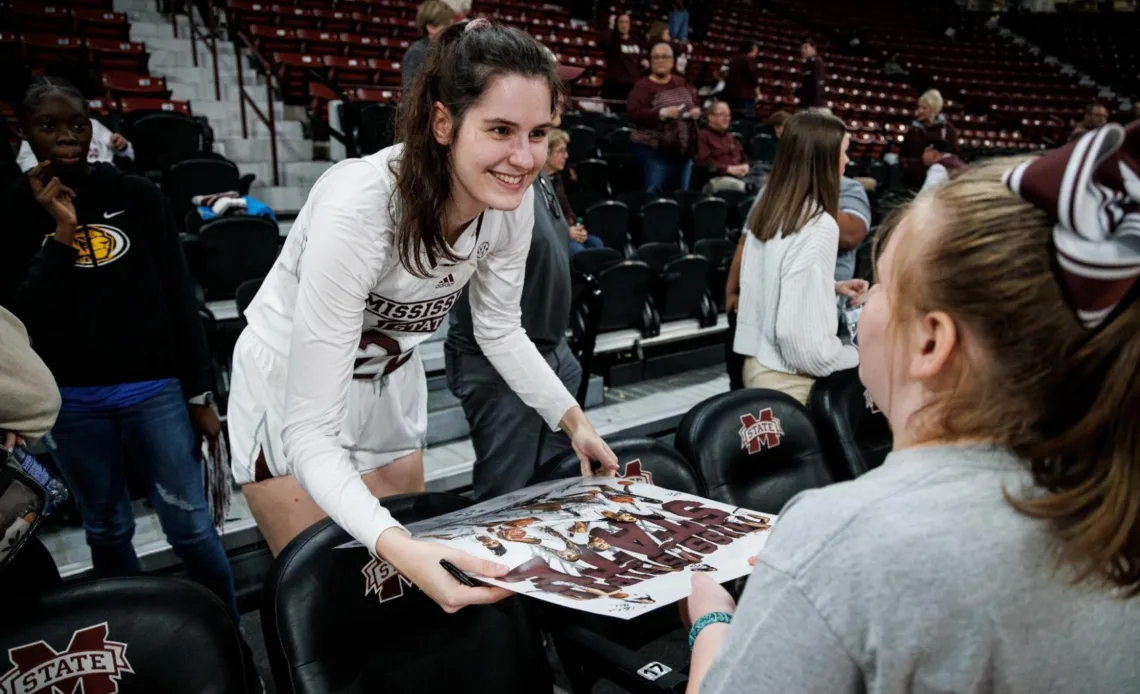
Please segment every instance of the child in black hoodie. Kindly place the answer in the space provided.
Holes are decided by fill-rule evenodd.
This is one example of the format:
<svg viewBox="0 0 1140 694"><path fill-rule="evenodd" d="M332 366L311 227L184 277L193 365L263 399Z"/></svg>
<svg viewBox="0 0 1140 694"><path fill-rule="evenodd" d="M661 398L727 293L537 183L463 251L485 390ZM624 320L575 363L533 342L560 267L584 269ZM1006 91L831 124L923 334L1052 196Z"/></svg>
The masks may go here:
<svg viewBox="0 0 1140 694"><path fill-rule="evenodd" d="M40 163L0 195L0 302L26 324L33 346L51 370L61 390L62 407L52 435L56 445L55 458L80 508L96 575L119 575L139 572L141 566L132 545L134 521L124 470L126 451L151 485L151 498L167 538L191 577L215 592L237 618L232 573L207 508L196 434L218 437L221 426L212 404L212 365L169 205L160 191L145 178L125 175L108 163L87 164L91 127L85 100L68 82L42 77L32 83L19 110L20 136L27 140Z"/></svg>

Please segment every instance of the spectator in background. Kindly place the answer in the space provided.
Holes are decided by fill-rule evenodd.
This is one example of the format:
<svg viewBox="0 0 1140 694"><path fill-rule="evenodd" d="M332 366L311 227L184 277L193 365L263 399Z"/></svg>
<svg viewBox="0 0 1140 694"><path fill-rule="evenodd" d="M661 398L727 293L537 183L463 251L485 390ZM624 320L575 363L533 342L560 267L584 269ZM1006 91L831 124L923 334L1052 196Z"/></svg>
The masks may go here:
<svg viewBox="0 0 1140 694"><path fill-rule="evenodd" d="M611 109L624 111L626 100L633 86L641 76L641 64L642 46L631 34L632 22L629 13L623 13L611 18L611 31L608 37L605 55L606 64L603 81L602 98L616 103L607 104Z"/></svg>
<svg viewBox="0 0 1140 694"><path fill-rule="evenodd" d="M966 167L965 163L950 151L950 146L946 141L937 139L929 141L926 149L923 153L923 162L928 167L924 182L921 190L924 191L944 184L950 177Z"/></svg>
<svg viewBox="0 0 1140 694"><path fill-rule="evenodd" d="M841 234L836 220L841 177L846 165L849 136L841 119L808 110L793 116L784 132L771 173L758 202L754 205L741 241L743 249L739 271L740 295L734 351L746 356L743 379L747 388L763 387L785 392L805 404L815 379L859 365L855 347L843 344L839 338L835 295L860 299L868 286L863 280L835 281L836 253Z"/></svg>
<svg viewBox="0 0 1140 694"><path fill-rule="evenodd" d="M740 42L738 53L730 62L728 76L725 83L724 96L730 105L733 115L739 118L754 118L756 105L761 98L759 83L761 75L757 59L759 48L754 41L746 39Z"/></svg>
<svg viewBox="0 0 1140 694"><path fill-rule="evenodd" d="M97 117L91 117L91 145L87 155L89 163L101 162L115 164L121 169L128 170L135 156L132 144L122 135L114 131ZM67 57L54 60L43 72L46 77L62 80L76 88L86 101L102 98L106 93L87 63ZM26 135L17 133L22 139L16 162L23 173L30 170L38 163ZM21 98L27 86L26 82L20 87L18 96Z"/></svg>
<svg viewBox="0 0 1140 694"><path fill-rule="evenodd" d="M697 145L696 121L701 117L696 92L682 77L673 74L673 49L668 43L657 43L650 51L652 66L651 73L636 83L628 98L627 113L633 127L631 138L632 148L645 177L645 191L670 192L676 189L687 189L690 181L693 155Z"/></svg>
<svg viewBox="0 0 1140 694"><path fill-rule="evenodd" d="M722 101L714 101L706 111L708 127L699 131L697 152L694 162L697 167L709 170L712 177L704 187L705 194L726 190L732 190L744 192L746 187L744 178L750 172L751 166L741 144L736 135L728 130L731 120L731 114L728 104Z"/></svg>
<svg viewBox="0 0 1140 694"><path fill-rule="evenodd" d="M827 67L823 60L818 56L815 42L811 39L806 39L801 46L801 55L803 59L803 69L799 94L801 108L816 108L826 106L826 71Z"/></svg>
<svg viewBox="0 0 1140 694"><path fill-rule="evenodd" d="M572 208L565 190L563 178L567 167L569 134L559 129L553 129L548 136L548 153L546 163L543 169L545 176L538 187L539 192L546 193L548 187L557 205L551 211L556 225L567 226L570 254L573 255L587 248L599 248L603 246L601 239L592 235L588 235L585 227ZM536 195L536 206L540 201Z"/></svg>
<svg viewBox="0 0 1140 694"><path fill-rule="evenodd" d="M41 164L2 193L0 227L0 301L25 323L35 349L50 369L61 390L62 408L53 431L54 457L80 509L96 575L113 577L142 571L132 543L135 524L124 468L127 451L151 484L150 497L167 538L191 577L213 591L238 619L232 572L207 506L198 436L216 440L222 429L213 401L213 365L168 201L153 183L104 163L88 164L91 129L86 100L70 83L42 77L30 86L18 110L21 126Z"/></svg>
<svg viewBox="0 0 1140 694"><path fill-rule="evenodd" d="M921 186L926 174L926 166L923 162L923 154L931 140L942 140L950 144L952 152L957 152L958 133L952 124L947 121L942 113L944 102L942 95L938 90L931 89L923 93L917 100L915 118L906 134L900 147L899 160L905 186L913 189Z"/></svg>
<svg viewBox="0 0 1140 694"><path fill-rule="evenodd" d="M693 51L693 46L691 42L676 39L671 34L668 26L665 22L657 21L652 23L647 31L647 44L650 48L658 43L667 43L673 48L674 62L673 70L677 75L685 76L689 58ZM647 61L642 64L651 70L651 65Z"/></svg>
<svg viewBox="0 0 1140 694"><path fill-rule="evenodd" d="M442 0L428 0L419 6L416 16L416 28L421 37L409 47L402 58L401 65L402 85L404 89L409 89L413 81L424 65L430 50L430 43L441 32L453 23L459 11ZM468 10L471 5L467 3Z"/></svg>
<svg viewBox="0 0 1140 694"><path fill-rule="evenodd" d="M883 72L888 79L894 81L899 81L908 76L909 73L904 69L899 61L897 54L891 54L884 63Z"/></svg>
<svg viewBox="0 0 1140 694"><path fill-rule="evenodd" d="M773 113L769 118L768 122L776 138L780 138L787 123L793 114L782 109Z"/></svg>
<svg viewBox="0 0 1140 694"><path fill-rule="evenodd" d="M1069 142L1080 137L1091 130L1102 127L1108 122L1109 113L1107 107L1103 104L1099 102L1092 102L1086 106L1082 119L1073 129L1069 137Z"/></svg>
<svg viewBox="0 0 1140 694"><path fill-rule="evenodd" d="M679 41L687 41L689 30L689 14L686 0L672 0L671 7L668 17L668 25L669 33Z"/></svg>

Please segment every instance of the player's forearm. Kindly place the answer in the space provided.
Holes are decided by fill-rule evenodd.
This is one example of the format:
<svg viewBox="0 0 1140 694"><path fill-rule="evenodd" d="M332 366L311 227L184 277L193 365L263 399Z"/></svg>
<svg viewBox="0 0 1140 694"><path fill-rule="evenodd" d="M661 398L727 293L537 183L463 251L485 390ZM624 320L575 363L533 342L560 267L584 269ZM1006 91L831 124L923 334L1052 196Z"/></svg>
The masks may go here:
<svg viewBox="0 0 1140 694"><path fill-rule="evenodd" d="M689 678L685 694L699 694L701 684L722 644L728 631L729 625L724 623L716 623L709 625L702 629L695 642L691 657Z"/></svg>

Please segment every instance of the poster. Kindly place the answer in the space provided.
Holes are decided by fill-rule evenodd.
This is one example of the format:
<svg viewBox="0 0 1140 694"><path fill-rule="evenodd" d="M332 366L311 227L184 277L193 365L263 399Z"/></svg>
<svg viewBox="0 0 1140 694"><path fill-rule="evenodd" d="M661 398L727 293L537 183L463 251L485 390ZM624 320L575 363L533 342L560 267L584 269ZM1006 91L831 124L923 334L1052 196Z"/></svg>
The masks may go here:
<svg viewBox="0 0 1140 694"><path fill-rule="evenodd" d="M408 526L409 532L418 539L439 542L512 568L505 578L479 580L562 606L623 619L633 618L688 596L692 573L700 571L723 583L751 572L746 559L757 554L766 541L775 516L753 512L626 478L595 477L560 480L536 485L468 508Z"/></svg>

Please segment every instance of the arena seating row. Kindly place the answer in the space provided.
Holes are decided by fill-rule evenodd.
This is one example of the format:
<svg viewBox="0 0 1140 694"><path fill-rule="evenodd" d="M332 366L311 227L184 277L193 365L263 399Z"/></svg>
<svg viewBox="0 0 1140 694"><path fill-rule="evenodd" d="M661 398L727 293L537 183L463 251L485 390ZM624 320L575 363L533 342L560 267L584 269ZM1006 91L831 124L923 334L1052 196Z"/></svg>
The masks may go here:
<svg viewBox="0 0 1140 694"><path fill-rule="evenodd" d="M636 651L651 641L681 628L675 607L665 606L633 621L608 620L514 596L494 606L469 607L449 615L376 563L365 548L351 545L349 536L326 518L295 538L274 562L261 597L261 624L276 690L284 694L314 694L354 687L393 693L463 691L475 680L483 691L524 694L551 690L553 680L539 628L548 630L575 694L588 693L599 679L613 680L635 693L684 690L683 663L671 663L664 676L654 680L636 675L646 661ZM157 577L116 578L62 586L47 550L33 540L4 574L5 580L19 581L24 599L10 606L0 644L20 667L38 664L43 653L25 648L44 643L55 655L78 644L87 652L106 652L107 663L100 670L121 694L162 691L170 694L250 691L253 668L221 603L199 586L178 579ZM882 462L892 442L885 418L869 402L854 370L819 381L807 409L783 393L758 389L727 393L698 404L680 421L673 448L655 439L620 439L610 443L621 464L637 459L656 485L767 513L777 513L794 494L865 473ZM451 494L425 493L387 498L384 504L401 523L408 524L468 507L471 501ZM574 477L579 473L576 456L561 456L543 464L533 481ZM748 437L748 421L776 421L777 440ZM433 647L446 639L447 649Z"/></svg>
<svg viewBox="0 0 1140 694"><path fill-rule="evenodd" d="M33 68L41 67L64 56L89 61L96 71L107 70L129 71L140 74L147 74L147 63L149 56L143 43L117 38L106 38L75 36L53 33L28 33L18 34L7 31L0 31L0 56L9 59L22 59Z"/></svg>

